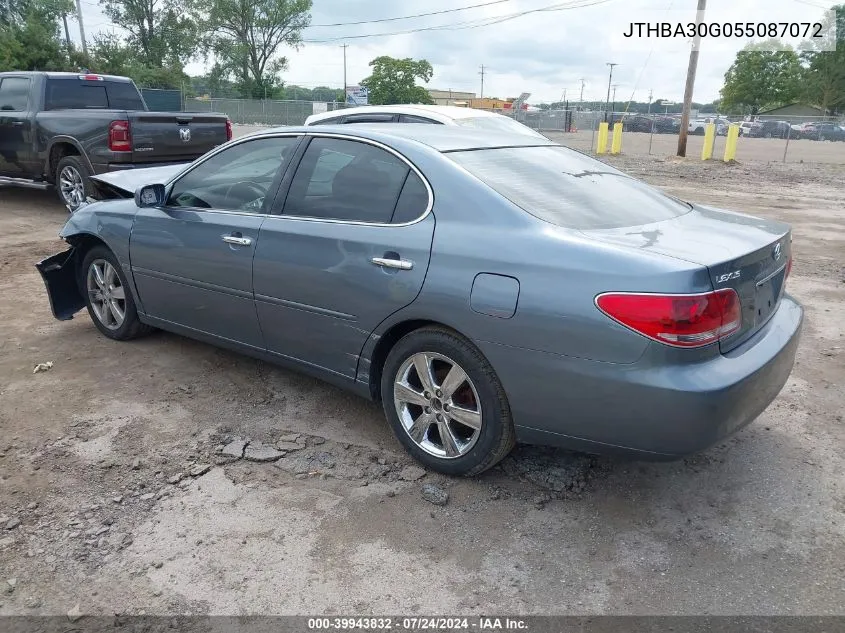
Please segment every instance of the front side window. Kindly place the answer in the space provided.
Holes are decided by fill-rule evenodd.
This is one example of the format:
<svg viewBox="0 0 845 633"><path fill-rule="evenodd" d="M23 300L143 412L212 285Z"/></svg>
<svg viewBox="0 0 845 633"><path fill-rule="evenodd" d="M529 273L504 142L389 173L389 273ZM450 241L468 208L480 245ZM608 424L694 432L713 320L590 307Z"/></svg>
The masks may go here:
<svg viewBox="0 0 845 633"><path fill-rule="evenodd" d="M284 208L284 214L303 217L374 223L386 223L390 222L409 171L408 165L393 154L371 144L340 139L318 137L311 140L293 178Z"/></svg>
<svg viewBox="0 0 845 633"><path fill-rule="evenodd" d="M673 218L689 212L690 206L662 192L603 163L563 147L549 146L489 149L449 152L444 154L501 195L534 216L559 226L581 230L624 227L645 224Z"/></svg>
<svg viewBox="0 0 845 633"><path fill-rule="evenodd" d="M0 80L0 111L24 111L27 109L30 86L30 79L26 77L6 77Z"/></svg>
<svg viewBox="0 0 845 633"><path fill-rule="evenodd" d="M167 206L222 210L233 210L251 213L266 213L266 207L273 195L270 188L280 170L296 147L300 137L273 137L250 140L230 147L218 153L181 177L175 182L167 201Z"/></svg>

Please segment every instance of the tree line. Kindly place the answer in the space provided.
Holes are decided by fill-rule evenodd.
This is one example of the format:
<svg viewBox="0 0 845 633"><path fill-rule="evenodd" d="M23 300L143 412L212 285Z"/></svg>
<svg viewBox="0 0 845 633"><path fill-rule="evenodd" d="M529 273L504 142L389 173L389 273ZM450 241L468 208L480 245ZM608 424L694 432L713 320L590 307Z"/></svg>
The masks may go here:
<svg viewBox="0 0 845 633"><path fill-rule="evenodd" d="M734 62L725 74L725 83L721 93L721 106L724 112L731 114L756 114L762 110L798 102L817 106L828 114L845 113L845 4L834 7L834 21L828 25L822 42L809 44L800 50L784 47L775 39L749 45L738 53Z"/></svg>

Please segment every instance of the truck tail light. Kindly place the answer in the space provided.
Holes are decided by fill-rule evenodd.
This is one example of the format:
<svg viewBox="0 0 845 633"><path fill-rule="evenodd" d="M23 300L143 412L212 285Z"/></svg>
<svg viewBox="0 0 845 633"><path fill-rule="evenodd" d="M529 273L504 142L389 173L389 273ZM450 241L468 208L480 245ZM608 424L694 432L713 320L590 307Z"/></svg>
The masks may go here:
<svg viewBox="0 0 845 633"><path fill-rule="evenodd" d="M232 140L233 136L232 124L231 120L227 118L226 123L226 133L227 141Z"/></svg>
<svg viewBox="0 0 845 633"><path fill-rule="evenodd" d="M129 121L125 120L116 120L109 123L108 141L110 151L131 151L131 134Z"/></svg>
<svg viewBox="0 0 845 633"><path fill-rule="evenodd" d="M718 291L701 294L668 294L606 293L596 297L596 306L608 316L623 325L651 339L675 347L698 347L715 342L731 334L740 328L742 321L740 301L734 289L723 289Z"/></svg>

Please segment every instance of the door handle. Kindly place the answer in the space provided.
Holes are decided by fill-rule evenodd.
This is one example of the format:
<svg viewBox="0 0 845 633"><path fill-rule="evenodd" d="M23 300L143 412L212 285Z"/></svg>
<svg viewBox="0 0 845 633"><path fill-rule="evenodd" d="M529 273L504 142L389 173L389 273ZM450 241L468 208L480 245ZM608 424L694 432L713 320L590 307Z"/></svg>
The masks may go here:
<svg viewBox="0 0 845 633"><path fill-rule="evenodd" d="M240 246L248 246L252 243L252 239L247 237L240 237L227 235L222 237L222 240L227 243Z"/></svg>
<svg viewBox="0 0 845 633"><path fill-rule="evenodd" d="M375 257L371 259L372 263L380 267L397 269L402 270L411 270L413 267L413 262L409 260L388 258Z"/></svg>
<svg viewBox="0 0 845 633"><path fill-rule="evenodd" d="M22 127L24 126L24 122L20 121L13 121L12 124L12 126L17 127Z"/></svg>

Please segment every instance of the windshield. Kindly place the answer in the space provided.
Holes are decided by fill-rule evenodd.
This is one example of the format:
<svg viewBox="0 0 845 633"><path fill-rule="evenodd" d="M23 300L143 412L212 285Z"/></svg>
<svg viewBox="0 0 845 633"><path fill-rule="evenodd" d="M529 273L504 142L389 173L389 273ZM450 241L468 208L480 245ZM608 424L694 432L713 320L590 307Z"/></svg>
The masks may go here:
<svg viewBox="0 0 845 633"><path fill-rule="evenodd" d="M480 117L458 118L454 119L456 124L460 126L481 129L529 135L545 139L546 137L528 127L505 116L491 116L487 117Z"/></svg>
<svg viewBox="0 0 845 633"><path fill-rule="evenodd" d="M545 221L564 227L582 230L625 227L646 224L674 218L690 211L690 206L601 162L560 146L502 148L449 152L445 155L467 170L497 192L529 213Z"/></svg>

